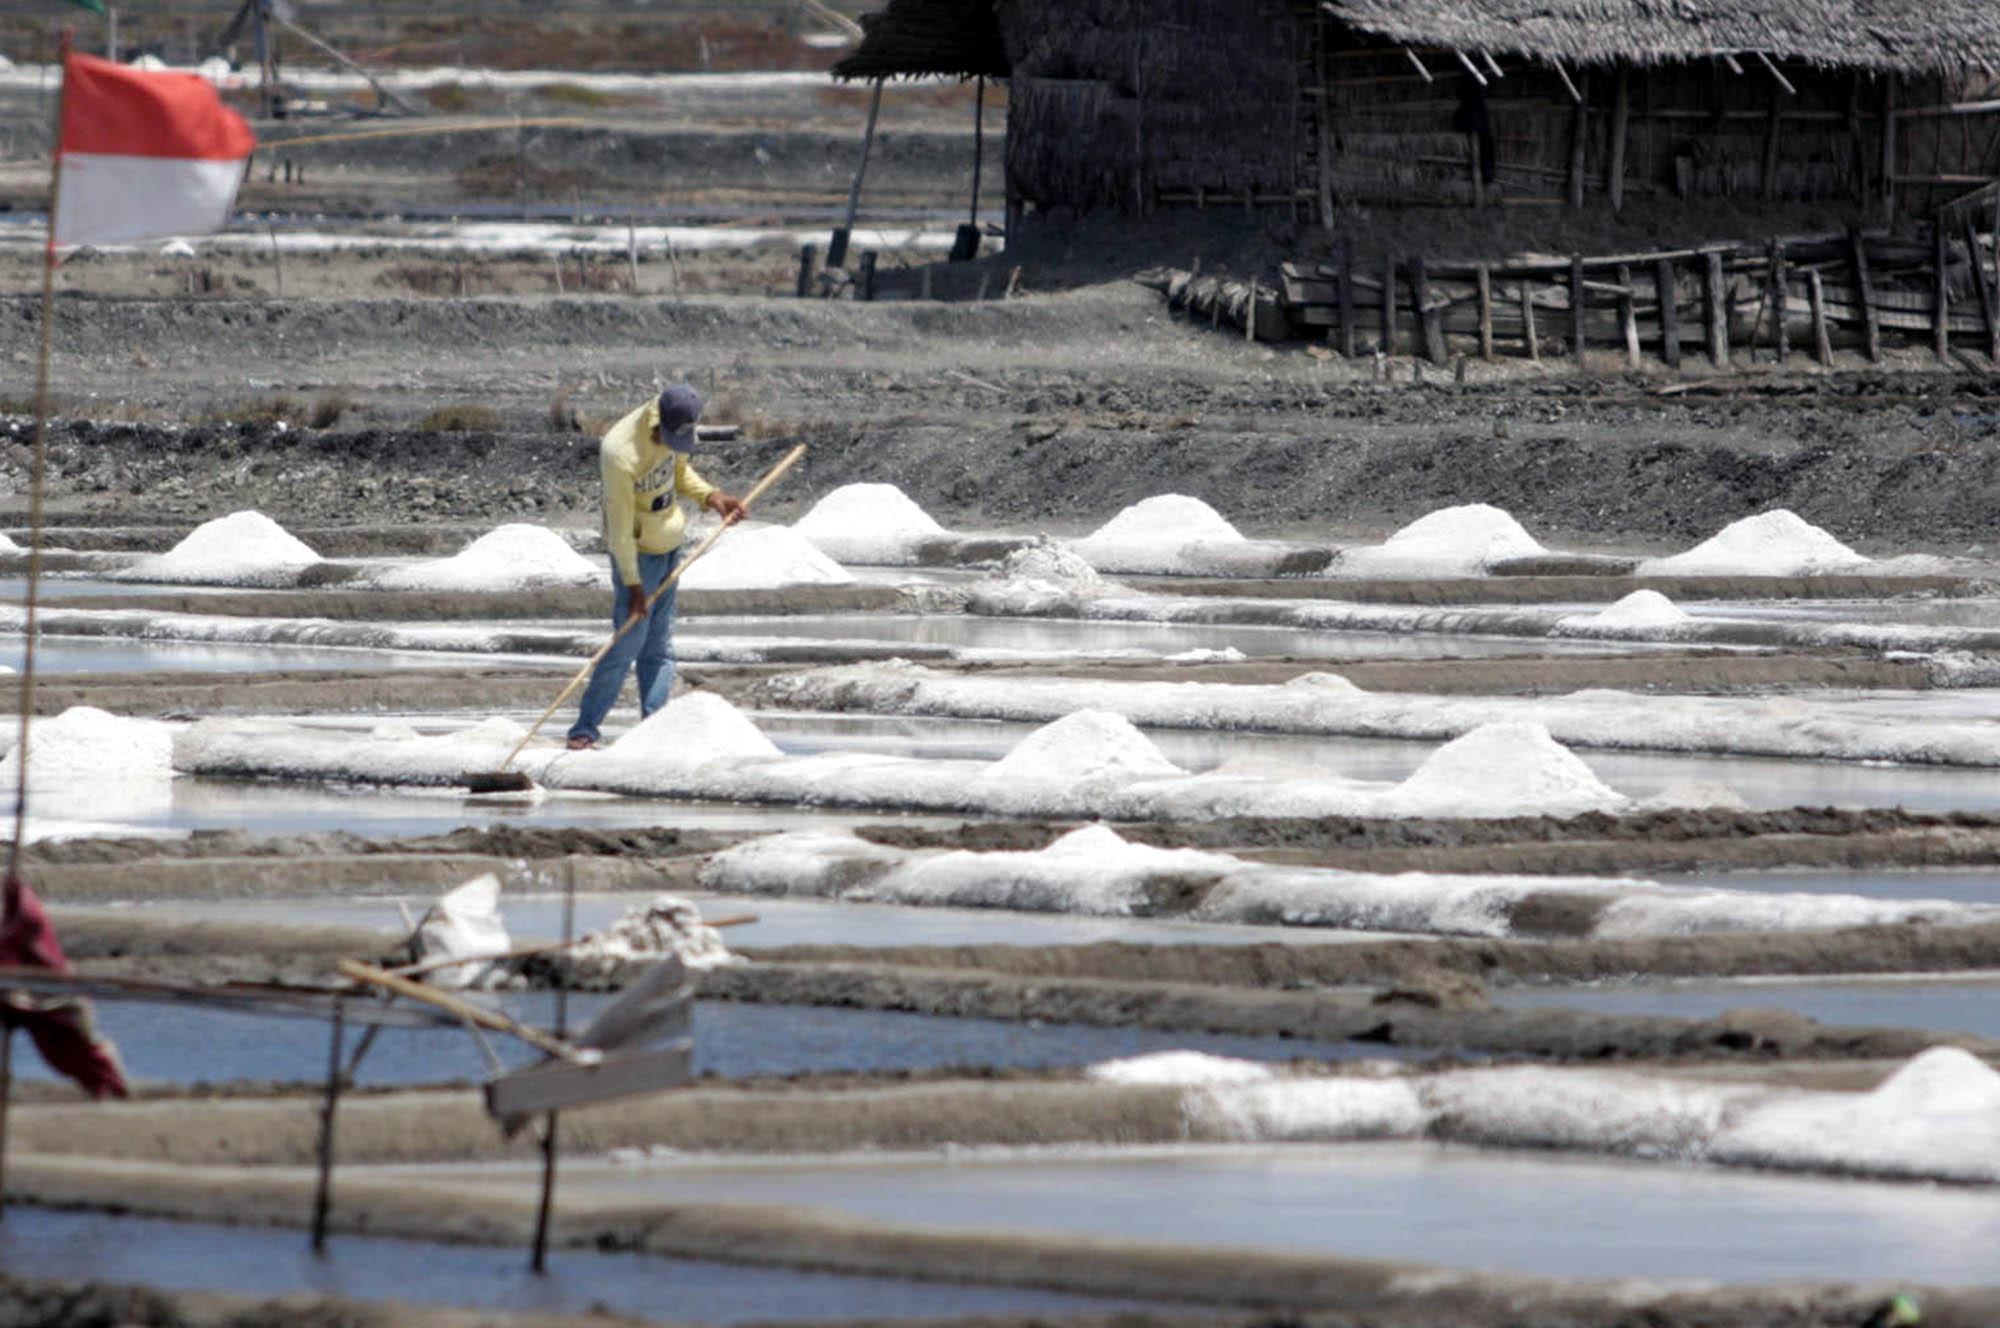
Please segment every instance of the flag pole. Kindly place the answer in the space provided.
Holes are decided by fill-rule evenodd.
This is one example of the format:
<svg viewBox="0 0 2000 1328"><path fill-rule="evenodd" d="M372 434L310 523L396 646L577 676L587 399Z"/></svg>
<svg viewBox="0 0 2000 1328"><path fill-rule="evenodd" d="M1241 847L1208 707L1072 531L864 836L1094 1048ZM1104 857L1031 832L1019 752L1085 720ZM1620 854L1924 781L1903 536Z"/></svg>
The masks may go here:
<svg viewBox="0 0 2000 1328"><path fill-rule="evenodd" d="M62 124L72 32L65 27L59 43L59 61L64 77L57 94L47 226L42 278L39 355L37 368L30 490L30 539L26 594L24 655L20 689L20 719L17 749L17 784L13 831L6 876L5 921L13 922L20 861L23 849L29 794L29 728L34 705L39 585L43 567L43 532L46 468L46 436L50 404L50 378L56 258L56 221L60 203L62 176Z"/></svg>

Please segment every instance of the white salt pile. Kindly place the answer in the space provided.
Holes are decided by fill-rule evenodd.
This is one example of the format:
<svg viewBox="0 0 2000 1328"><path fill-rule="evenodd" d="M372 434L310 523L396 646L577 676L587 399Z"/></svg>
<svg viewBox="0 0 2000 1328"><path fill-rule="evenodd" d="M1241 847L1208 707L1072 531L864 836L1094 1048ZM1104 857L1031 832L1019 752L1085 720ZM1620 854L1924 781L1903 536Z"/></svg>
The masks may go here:
<svg viewBox="0 0 2000 1328"><path fill-rule="evenodd" d="M1788 509L1776 509L1734 522L1699 545L1680 554L1641 562L1634 573L1643 576L1733 575L1752 576L1796 576L1860 570L1871 566L1871 560L1852 550L1828 532L1803 520Z"/></svg>
<svg viewBox="0 0 2000 1328"><path fill-rule="evenodd" d="M1557 624L1557 632L1654 632L1672 629L1691 622L1693 618L1662 593L1649 589L1640 589L1594 613L1563 618Z"/></svg>
<svg viewBox="0 0 2000 1328"><path fill-rule="evenodd" d="M23 552L22 546L4 533L0 533L0 553L16 553Z"/></svg>
<svg viewBox="0 0 2000 1328"><path fill-rule="evenodd" d="M690 969L711 968L734 961L718 930L705 924L697 907L684 897L662 893L644 904L627 909L604 930L586 934L560 960L571 979L594 982L616 978L632 965L649 965L674 954Z"/></svg>
<svg viewBox="0 0 2000 1328"><path fill-rule="evenodd" d="M459 592L509 591L544 585L590 585L605 577L599 565L578 553L564 538L546 527L513 522L486 533L449 558L390 569L370 579L372 584L383 588Z"/></svg>
<svg viewBox="0 0 2000 1328"><path fill-rule="evenodd" d="M160 721L125 718L91 706L74 706L51 718L38 718L30 725L28 744L30 790L88 800L90 812L99 818L115 812L113 803L158 800L145 796L148 790L161 795L174 776L172 761L173 729ZM0 788L13 789L19 780L17 747L0 760ZM65 813L73 814L83 808L67 806Z"/></svg>
<svg viewBox="0 0 2000 1328"><path fill-rule="evenodd" d="M1487 504L1467 504L1434 511L1396 531L1383 545L1343 550L1323 575L1333 577L1380 576L1384 577L1478 575L1497 562L1548 553L1507 511Z"/></svg>
<svg viewBox="0 0 2000 1328"><path fill-rule="evenodd" d="M1177 546L1195 542L1243 542L1245 537L1210 505L1199 498L1180 494L1156 495L1129 506L1077 543L1081 544L1142 544Z"/></svg>
<svg viewBox="0 0 2000 1328"><path fill-rule="evenodd" d="M1097 1081L1118 1084L1167 1085L1233 1084L1267 1081L1273 1077L1273 1070L1266 1064L1192 1051L1178 1050L1160 1052L1100 1062L1085 1068L1086 1077Z"/></svg>
<svg viewBox="0 0 2000 1328"><path fill-rule="evenodd" d="M946 535L945 529L893 483L856 483L838 487L821 499L791 528L827 556L844 564L903 566L913 560L919 543Z"/></svg>
<svg viewBox="0 0 2000 1328"><path fill-rule="evenodd" d="M741 525L724 535L701 559L693 563L679 580L682 587L705 589L749 589L798 584L850 584L854 578L800 534L787 526Z"/></svg>
<svg viewBox="0 0 2000 1328"><path fill-rule="evenodd" d="M1562 816L1619 809L1630 800L1601 782L1584 761L1553 739L1544 725L1531 721L1486 723L1436 749L1390 796L1400 815L1475 816L1541 815Z"/></svg>
<svg viewBox="0 0 2000 1328"><path fill-rule="evenodd" d="M655 764L694 765L717 759L750 759L779 756L782 752L738 709L723 697L710 692L692 691L680 695L604 748L603 756Z"/></svg>
<svg viewBox="0 0 2000 1328"><path fill-rule="evenodd" d="M845 891L847 897L907 903L1111 916L1126 916L1150 911L1155 886L1172 893L1190 887L1207 888L1240 863L1230 858L1189 849L1165 849L1127 842L1108 826L1092 825L1065 834L1039 852L975 852L964 850L917 858L872 885ZM849 858L856 868L866 865Z"/></svg>
<svg viewBox="0 0 2000 1328"><path fill-rule="evenodd" d="M1035 541L1008 554L1001 562L999 574L1002 581L1042 583L1076 593L1094 593L1107 584L1092 564L1070 549L1043 535Z"/></svg>
<svg viewBox="0 0 2000 1328"><path fill-rule="evenodd" d="M272 586L295 584L300 572L321 562L319 555L265 514L249 509L203 523L168 552L144 558L113 576L118 579L223 585Z"/></svg>
<svg viewBox="0 0 2000 1328"><path fill-rule="evenodd" d="M1169 760L1129 720L1105 710L1079 711L1035 730L980 775L980 781L1025 780L1077 787L1183 775L1187 772Z"/></svg>
<svg viewBox="0 0 2000 1328"><path fill-rule="evenodd" d="M1424 1129L1428 1116L1411 1083L1398 1079L1340 1078L1275 1079L1264 1082L1198 1085L1188 1089L1183 1105L1191 1136L1198 1139L1261 1142L1408 1137Z"/></svg>
<svg viewBox="0 0 2000 1328"><path fill-rule="evenodd" d="M495 959L511 948L511 940L499 910L501 886L497 877L491 873L478 876L441 896L423 916L416 933L417 958L421 964L457 959L471 962L444 963L421 974L424 981L438 987L452 989L484 989L498 984L505 975L505 965Z"/></svg>

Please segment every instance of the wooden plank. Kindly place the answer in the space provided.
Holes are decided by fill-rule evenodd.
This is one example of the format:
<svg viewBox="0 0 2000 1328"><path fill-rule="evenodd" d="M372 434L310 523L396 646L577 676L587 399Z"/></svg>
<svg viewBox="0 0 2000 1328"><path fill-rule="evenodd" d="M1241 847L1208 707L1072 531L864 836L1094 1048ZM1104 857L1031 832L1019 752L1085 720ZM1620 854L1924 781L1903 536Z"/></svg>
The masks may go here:
<svg viewBox="0 0 2000 1328"><path fill-rule="evenodd" d="M1585 364L1586 324L1587 306L1584 275L1585 265L1582 255L1571 255L1569 291L1571 318L1572 353L1580 367Z"/></svg>
<svg viewBox="0 0 2000 1328"><path fill-rule="evenodd" d="M1816 360L1823 367L1831 367L1832 355L1821 276L1817 270L1808 270L1806 274L1807 291L1811 315Z"/></svg>
<svg viewBox="0 0 2000 1328"><path fill-rule="evenodd" d="M1626 66L1620 65L1616 78L1610 135L1609 158L1606 174L1606 184L1612 212L1622 211L1624 197L1628 132L1630 115L1629 94L1629 72Z"/></svg>
<svg viewBox="0 0 2000 1328"><path fill-rule="evenodd" d="M1945 229L1941 222L1932 225L1933 241L1933 279L1932 333L1934 354L1941 363L1949 361L1949 259Z"/></svg>
<svg viewBox="0 0 2000 1328"><path fill-rule="evenodd" d="M1352 239L1348 238L1341 242L1341 272L1339 280L1339 305L1338 318L1340 353L1349 360L1356 356L1356 327L1354 313L1354 291L1355 287Z"/></svg>
<svg viewBox="0 0 2000 1328"><path fill-rule="evenodd" d="M1541 359L1533 304L1529 283L1524 280L1519 283L1519 301L1521 309L1525 347L1531 360L1539 364Z"/></svg>
<svg viewBox="0 0 2000 1328"><path fill-rule="evenodd" d="M1655 264L1654 277L1661 329L1663 359L1669 367L1678 368L1681 361L1680 334L1677 303L1675 266L1672 260L1663 258Z"/></svg>
<svg viewBox="0 0 2000 1328"><path fill-rule="evenodd" d="M1431 300L1427 269L1422 255L1418 254L1411 259L1407 270L1414 308L1418 318L1425 356L1433 363L1442 363L1447 355L1438 310Z"/></svg>
<svg viewBox="0 0 2000 1328"><path fill-rule="evenodd" d="M1397 305L1395 298L1397 259L1392 255L1384 258L1381 291L1380 320L1381 350L1384 355L1396 354L1398 332Z"/></svg>
<svg viewBox="0 0 2000 1328"><path fill-rule="evenodd" d="M1969 214L1963 221L1963 231L1980 318L1985 334L1989 360L2000 363L2000 319L1996 319L1995 292L1987 278L1975 224Z"/></svg>
<svg viewBox="0 0 2000 1328"><path fill-rule="evenodd" d="M1879 318L1873 302L1865 244L1857 228L1850 231L1848 238L1854 297L1860 309L1865 353L1870 363L1879 362L1881 350Z"/></svg>
<svg viewBox="0 0 2000 1328"><path fill-rule="evenodd" d="M1629 268L1621 267L1617 270L1620 284L1625 287L1626 293L1620 297L1618 306L1622 332L1627 352L1628 367L1637 371L1641 364L1639 338L1636 313L1636 301L1631 292Z"/></svg>
<svg viewBox="0 0 2000 1328"><path fill-rule="evenodd" d="M1476 270L1480 354L1482 359L1490 362L1495 358L1493 334L1493 305L1490 269L1484 264L1479 264Z"/></svg>
<svg viewBox="0 0 2000 1328"><path fill-rule="evenodd" d="M1729 336L1726 287L1720 251L1710 250L1704 254L1703 290L1704 296L1704 321L1708 353L1712 363L1718 369L1727 368L1729 361Z"/></svg>
<svg viewBox="0 0 2000 1328"><path fill-rule="evenodd" d="M606 1059L594 1064L547 1062L508 1074L485 1084L485 1102L489 1116L504 1118L592 1104L659 1091L685 1084L692 1078L692 1043L683 1040L650 1052Z"/></svg>
<svg viewBox="0 0 2000 1328"><path fill-rule="evenodd" d="M1783 364L1787 361L1788 339L1786 330L1788 287L1785 244L1781 238L1773 237L1769 240L1768 255L1769 266L1767 275L1772 311L1774 346L1778 363Z"/></svg>

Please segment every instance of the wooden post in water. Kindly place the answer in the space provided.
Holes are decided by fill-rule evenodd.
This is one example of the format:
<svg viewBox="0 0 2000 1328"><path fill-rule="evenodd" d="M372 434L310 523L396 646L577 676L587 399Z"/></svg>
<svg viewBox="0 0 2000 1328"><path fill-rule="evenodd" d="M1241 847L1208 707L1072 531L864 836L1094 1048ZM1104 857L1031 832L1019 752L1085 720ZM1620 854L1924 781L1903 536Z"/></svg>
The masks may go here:
<svg viewBox="0 0 2000 1328"><path fill-rule="evenodd" d="M1933 277L1932 326L1934 354L1941 363L1949 361L1949 273L1947 240L1944 225L1934 222L1932 227L1933 235Z"/></svg>
<svg viewBox="0 0 2000 1328"><path fill-rule="evenodd" d="M1481 359L1489 362L1495 359L1493 325L1493 299L1490 266L1480 262L1475 269L1478 305L1478 332Z"/></svg>
<svg viewBox="0 0 2000 1328"><path fill-rule="evenodd" d="M1782 365L1786 362L1788 353L1788 339L1786 327L1788 308L1788 274L1784 242L1774 235L1767 244L1768 274L1774 343L1777 362Z"/></svg>
<svg viewBox="0 0 2000 1328"><path fill-rule="evenodd" d="M1808 268L1806 276L1808 297L1812 323L1816 360L1823 367L1830 367L1832 362L1830 336L1825 311L1821 276L1816 269Z"/></svg>
<svg viewBox="0 0 2000 1328"><path fill-rule="evenodd" d="M1667 258L1656 260L1654 278L1659 307L1659 317L1662 340L1662 358L1669 368L1679 368L1681 361L1680 332L1677 302L1677 279L1674 260Z"/></svg>
<svg viewBox="0 0 2000 1328"><path fill-rule="evenodd" d="M1571 310L1572 353L1580 369L1585 367L1586 323L1585 269L1583 257L1579 254L1572 254L1570 264L1569 290Z"/></svg>
<svg viewBox="0 0 2000 1328"><path fill-rule="evenodd" d="M1855 299L1861 317L1865 355L1872 364L1880 359L1880 326L1874 302L1864 239L1857 228L1850 228L1847 236Z"/></svg>
<svg viewBox="0 0 2000 1328"><path fill-rule="evenodd" d="M313 1213L311 1242L315 1255L325 1255L330 1212L332 1174L334 1166L336 1114L344 1073L342 1048L344 1029L344 1009L341 997L333 997L327 1079L321 1113L317 1162L318 1166Z"/></svg>
<svg viewBox="0 0 2000 1328"><path fill-rule="evenodd" d="M1703 292L1704 296L1704 318L1708 352L1712 363L1717 369L1727 368L1729 361L1729 315L1727 303L1727 287L1720 250L1711 249L1704 252Z"/></svg>

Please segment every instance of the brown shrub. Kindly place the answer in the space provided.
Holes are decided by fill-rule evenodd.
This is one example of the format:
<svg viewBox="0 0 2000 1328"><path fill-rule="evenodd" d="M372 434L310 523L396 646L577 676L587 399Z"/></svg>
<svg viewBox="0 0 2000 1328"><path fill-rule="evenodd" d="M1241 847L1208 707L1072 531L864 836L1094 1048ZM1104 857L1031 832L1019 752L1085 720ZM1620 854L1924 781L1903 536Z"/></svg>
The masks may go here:
<svg viewBox="0 0 2000 1328"><path fill-rule="evenodd" d="M435 410L418 421L415 427L421 431L456 432L494 432L502 428L502 417L491 408L475 403L458 403Z"/></svg>

